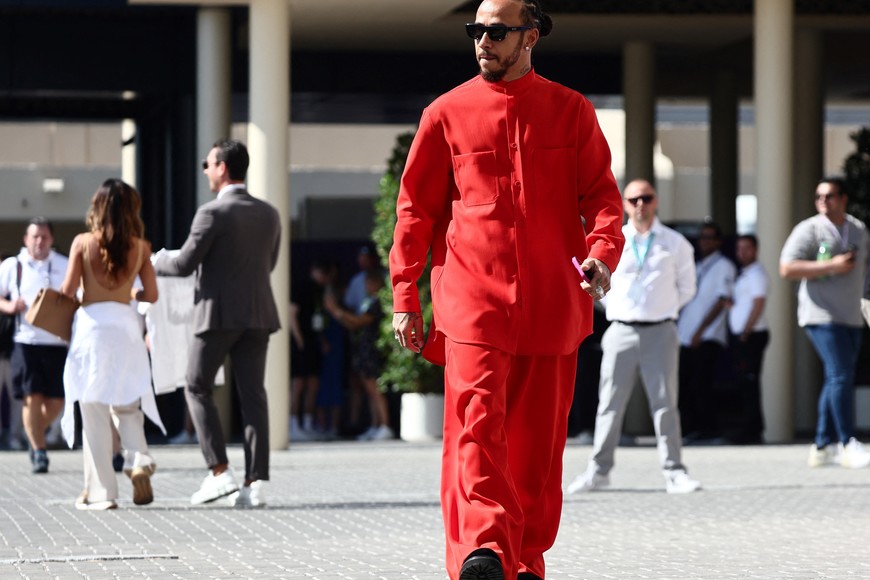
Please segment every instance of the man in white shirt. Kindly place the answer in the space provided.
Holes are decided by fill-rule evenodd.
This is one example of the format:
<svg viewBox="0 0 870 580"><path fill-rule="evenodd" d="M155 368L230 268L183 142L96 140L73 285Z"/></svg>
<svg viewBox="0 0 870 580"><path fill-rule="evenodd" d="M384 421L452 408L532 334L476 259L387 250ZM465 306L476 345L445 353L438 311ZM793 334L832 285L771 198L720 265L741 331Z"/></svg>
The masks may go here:
<svg viewBox="0 0 870 580"><path fill-rule="evenodd" d="M636 383L640 379L646 391L655 428L659 457L668 493L689 493L700 489L700 483L689 476L681 458L682 443L677 380L679 345L676 323L679 311L695 294L696 285L693 247L681 234L663 225L656 217L657 199L655 188L646 180L634 180L625 187L623 198L624 210L629 220L622 230L626 240L619 267L613 274L610 293L606 299L606 316L612 323L602 338L603 353L598 406L592 452L587 469L568 486L568 493L591 491L607 487L628 401Z"/></svg>
<svg viewBox="0 0 870 580"><path fill-rule="evenodd" d="M0 310L8 314L16 314L18 319L11 359L13 392L16 398L23 400L22 420L31 448L30 456L33 473L47 473L49 464L45 432L64 407L63 372L66 359L67 343L62 339L28 323L24 315L34 301L39 290L45 287L60 288L66 274L68 259L53 250L53 229L51 223L43 218L34 218L29 223L23 239L24 245L18 256L5 260L0 266L0 296L9 296L9 299L0 298ZM20 287L17 281L19 263L21 267Z"/></svg>
<svg viewBox="0 0 870 580"><path fill-rule="evenodd" d="M769 278L763 266L757 260L758 242L756 236L747 233L736 239L736 257L741 269L735 281L728 317L732 358L739 393L742 422L738 430L728 438L740 444L761 443L764 425L761 402L760 378L764 352L769 341L768 325L764 312L769 286Z"/></svg>
<svg viewBox="0 0 870 580"><path fill-rule="evenodd" d="M679 373L679 405L682 423L682 429L687 441L709 440L719 436L712 388L715 382L715 373L727 342L726 307L731 295L736 273L733 263L720 252L722 241L722 232L719 226L712 222L706 222L700 229L698 244L700 258L696 265L697 293L681 311L677 325L681 345Z"/></svg>

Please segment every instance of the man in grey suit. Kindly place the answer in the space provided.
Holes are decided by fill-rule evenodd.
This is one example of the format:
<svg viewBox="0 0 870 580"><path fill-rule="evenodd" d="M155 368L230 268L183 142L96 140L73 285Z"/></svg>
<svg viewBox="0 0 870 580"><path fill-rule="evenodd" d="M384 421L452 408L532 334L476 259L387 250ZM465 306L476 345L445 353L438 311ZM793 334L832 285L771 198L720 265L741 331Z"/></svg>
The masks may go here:
<svg viewBox="0 0 870 580"><path fill-rule="evenodd" d="M205 460L211 471L191 498L191 504L207 503L225 496L237 507L258 507L265 504L264 482L269 480L268 408L264 382L267 347L270 334L280 328L278 314L270 283L270 274L278 258L281 232L278 212L269 204L250 195L244 185L249 159L245 146L235 139L216 142L203 163L203 170L217 199L202 205L194 217L189 236L176 257L160 254L155 265L157 275L186 276L196 271L194 333L186 377L185 396ZM229 464L219 416L213 398L215 375L227 356L230 357L234 381L239 397L244 428L245 474L244 486L239 488Z"/></svg>

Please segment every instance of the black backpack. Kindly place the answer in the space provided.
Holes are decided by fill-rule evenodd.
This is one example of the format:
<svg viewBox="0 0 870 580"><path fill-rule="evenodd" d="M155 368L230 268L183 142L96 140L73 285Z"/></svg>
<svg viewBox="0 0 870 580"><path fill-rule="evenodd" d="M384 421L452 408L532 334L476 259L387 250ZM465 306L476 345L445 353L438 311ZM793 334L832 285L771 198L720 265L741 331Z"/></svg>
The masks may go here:
<svg viewBox="0 0 870 580"><path fill-rule="evenodd" d="M17 329L18 319L18 314L10 314L0 313L0 357L7 358L11 353L14 345L13 338ZM17 271L16 280L16 287L20 295L20 287L22 271L22 267L20 262L16 257L16 267ZM12 296L7 296L8 300Z"/></svg>

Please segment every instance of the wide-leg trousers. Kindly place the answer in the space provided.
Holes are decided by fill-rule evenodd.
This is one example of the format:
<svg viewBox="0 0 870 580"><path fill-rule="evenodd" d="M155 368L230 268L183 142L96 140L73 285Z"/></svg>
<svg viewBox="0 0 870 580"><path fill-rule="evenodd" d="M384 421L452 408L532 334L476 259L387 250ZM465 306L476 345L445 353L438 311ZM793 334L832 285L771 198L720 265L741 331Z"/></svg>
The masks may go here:
<svg viewBox="0 0 870 580"><path fill-rule="evenodd" d="M113 453L113 445L112 422L118 431L125 454L125 468L131 469L150 465L154 463L148 449L144 431L144 416L140 408L140 400L130 404L110 406L103 403L87 402L79 402L82 418L83 444L84 482L89 502L114 501L118 500L118 484L112 463Z"/></svg>
<svg viewBox="0 0 870 580"><path fill-rule="evenodd" d="M527 571L543 578L545 571L543 553L553 545L559 527L562 502L562 461L567 432L567 420L572 400L577 359L576 349L567 355L539 356L518 356L485 346L458 343L446 340L444 441L443 445L441 495L447 547L446 554L447 571L452 580L457 580L463 562L470 552L482 547L493 549L502 560L506 578L516 578L518 573Z"/></svg>

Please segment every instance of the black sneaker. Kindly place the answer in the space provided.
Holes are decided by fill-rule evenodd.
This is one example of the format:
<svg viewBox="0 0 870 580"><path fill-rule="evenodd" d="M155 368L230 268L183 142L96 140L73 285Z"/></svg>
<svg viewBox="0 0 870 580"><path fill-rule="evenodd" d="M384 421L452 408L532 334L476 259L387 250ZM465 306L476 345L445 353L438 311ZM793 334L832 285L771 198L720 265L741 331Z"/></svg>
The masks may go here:
<svg viewBox="0 0 870 580"><path fill-rule="evenodd" d="M461 568L459 580L504 580L504 574L501 562L497 555L493 550L486 548L481 548L472 552L465 560Z"/></svg>
<svg viewBox="0 0 870 580"><path fill-rule="evenodd" d="M48 473L49 460L45 449L31 451L32 473L36 474L41 473Z"/></svg>

